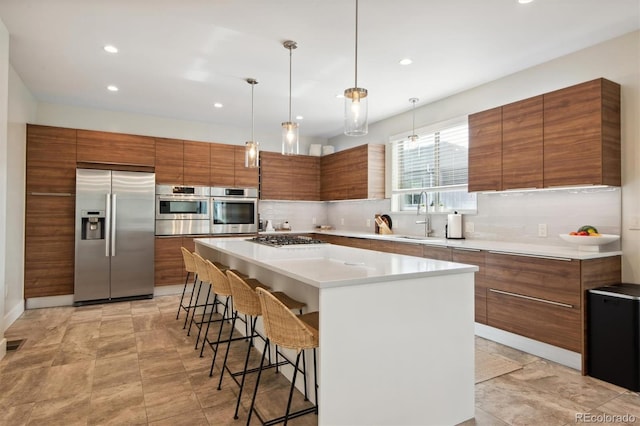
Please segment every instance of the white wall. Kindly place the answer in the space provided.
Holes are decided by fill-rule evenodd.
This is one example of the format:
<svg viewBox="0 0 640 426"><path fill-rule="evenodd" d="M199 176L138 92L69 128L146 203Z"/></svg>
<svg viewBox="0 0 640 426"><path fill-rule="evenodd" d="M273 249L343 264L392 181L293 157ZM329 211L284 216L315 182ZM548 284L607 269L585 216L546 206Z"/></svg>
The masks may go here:
<svg viewBox="0 0 640 426"><path fill-rule="evenodd" d="M416 127L420 127L473 113L593 79L603 77L622 85L622 134L622 217L621 238L623 254L623 281L640 283L640 230L629 230L633 222L640 224L640 119L640 30L626 35L522 71L492 82L416 109ZM329 140L338 150L366 143L387 143L390 137L411 129L412 111L408 112L370 125L369 134L363 137L353 138L341 135ZM567 161L579 161L579 152L575 158ZM608 205L601 205L600 209L609 209ZM562 215L563 211L557 211L557 215Z"/></svg>
<svg viewBox="0 0 640 426"><path fill-rule="evenodd" d="M238 145L243 145L251 136L250 129L225 126L202 122L180 120L157 116L66 105L46 103L42 102L38 104L36 124L83 129L151 136ZM281 148L281 137L279 123L274 123L274 132L266 133L255 132L254 136L260 144L260 150L280 152ZM326 139L322 138L300 138L300 154L307 154L309 144L326 143Z"/></svg>
<svg viewBox="0 0 640 426"><path fill-rule="evenodd" d="M7 201L7 168L8 160L7 137L7 115L8 93L9 53L9 34L3 22L0 19L0 297L6 298L6 288L5 269L7 261L5 256L7 241L6 233ZM0 340L0 359L6 354L6 340L4 337L4 303L0 303Z"/></svg>
<svg viewBox="0 0 640 426"><path fill-rule="evenodd" d="M7 200L6 221L7 225L6 234L7 247L6 258L5 283L7 291L4 302L5 311L4 320L5 327L11 324L24 310L24 251L25 171L26 151L25 153L26 128L25 123L34 122L36 115L37 103L11 65L9 71L8 108L7 157L11 159L7 166Z"/></svg>

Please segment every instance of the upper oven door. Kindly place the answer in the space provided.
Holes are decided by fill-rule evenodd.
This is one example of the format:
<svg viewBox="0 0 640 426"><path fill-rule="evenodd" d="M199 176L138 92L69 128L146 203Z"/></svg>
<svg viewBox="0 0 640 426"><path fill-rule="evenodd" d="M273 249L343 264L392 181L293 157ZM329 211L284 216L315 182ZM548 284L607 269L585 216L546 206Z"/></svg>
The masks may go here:
<svg viewBox="0 0 640 426"><path fill-rule="evenodd" d="M156 195L156 219L167 219L171 220L182 219L202 219L206 220L210 218L209 209L209 198L180 195Z"/></svg>
<svg viewBox="0 0 640 426"><path fill-rule="evenodd" d="M212 233L248 233L257 232L257 198L240 198L218 197L213 197L211 202L212 208Z"/></svg>

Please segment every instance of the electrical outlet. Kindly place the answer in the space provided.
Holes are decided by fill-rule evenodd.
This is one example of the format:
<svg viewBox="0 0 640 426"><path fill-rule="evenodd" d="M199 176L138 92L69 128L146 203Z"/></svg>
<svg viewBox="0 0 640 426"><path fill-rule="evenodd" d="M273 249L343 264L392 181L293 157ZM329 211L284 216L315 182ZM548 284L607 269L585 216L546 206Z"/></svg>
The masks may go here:
<svg viewBox="0 0 640 426"><path fill-rule="evenodd" d="M366 219L366 226L367 228L371 227L371 219Z"/></svg>
<svg viewBox="0 0 640 426"><path fill-rule="evenodd" d="M541 237L547 237L547 225L545 224L539 224L538 227L538 236Z"/></svg>
<svg viewBox="0 0 640 426"><path fill-rule="evenodd" d="M638 216L632 216L630 222L629 230L640 230L640 217Z"/></svg>
<svg viewBox="0 0 640 426"><path fill-rule="evenodd" d="M343 225L345 224L345 222L344 218L341 218L340 220L340 224Z"/></svg>
<svg viewBox="0 0 640 426"><path fill-rule="evenodd" d="M314 224L315 226L316 222L316 217L313 217L312 220L312 224Z"/></svg>
<svg viewBox="0 0 640 426"><path fill-rule="evenodd" d="M465 222L465 228L466 232L471 233L472 233L475 231L474 228L474 223L472 222Z"/></svg>

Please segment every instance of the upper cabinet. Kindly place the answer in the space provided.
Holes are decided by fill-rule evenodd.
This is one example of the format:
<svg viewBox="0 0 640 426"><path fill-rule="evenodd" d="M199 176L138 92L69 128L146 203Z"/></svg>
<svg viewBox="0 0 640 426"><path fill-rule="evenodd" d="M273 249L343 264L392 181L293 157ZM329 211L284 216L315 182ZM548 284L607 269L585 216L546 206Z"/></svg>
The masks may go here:
<svg viewBox="0 0 640 426"><path fill-rule="evenodd" d="M475 114L469 116L469 191L501 190L525 188L542 188L578 185L608 185L619 186L621 182L620 119L620 85L604 79L598 79Z"/></svg>
<svg viewBox="0 0 640 426"><path fill-rule="evenodd" d="M586 184L620 186L621 182L621 144L620 85L604 79L598 79L552 92L544 95L544 187Z"/></svg>
<svg viewBox="0 0 640 426"><path fill-rule="evenodd" d="M321 164L320 195L322 200L369 199L383 199L385 194L385 178L384 174L385 156L385 147L381 144L367 144L321 157Z"/></svg>
<svg viewBox="0 0 640 426"><path fill-rule="evenodd" d="M27 124L26 171L26 192L28 193L75 194L76 147L76 129L70 129Z"/></svg>
<svg viewBox="0 0 640 426"><path fill-rule="evenodd" d="M184 183L184 169L183 165L184 157L184 144L182 140L159 138L155 138L155 148L156 156L155 163L156 183L161 184L175 185Z"/></svg>
<svg viewBox="0 0 640 426"><path fill-rule="evenodd" d="M320 157L297 155L288 156L277 153L262 151L260 162L260 198L266 200L301 200L316 201L320 199Z"/></svg>
<svg viewBox="0 0 640 426"><path fill-rule="evenodd" d="M258 168L248 168L244 167L245 155L245 150L244 146L230 145L224 144L212 143L210 146L210 182L211 186L233 187L248 187L257 188L259 179L258 172Z"/></svg>
<svg viewBox="0 0 640 426"><path fill-rule="evenodd" d="M210 186L210 143L204 142L200 142L184 141L183 162L184 184L187 185L191 185Z"/></svg>
<svg viewBox="0 0 640 426"><path fill-rule="evenodd" d="M155 166L155 159L156 155L155 146L155 140L149 137L134 135L107 132L83 130L77 130L77 161L80 163L94 163L111 164L133 166Z"/></svg>

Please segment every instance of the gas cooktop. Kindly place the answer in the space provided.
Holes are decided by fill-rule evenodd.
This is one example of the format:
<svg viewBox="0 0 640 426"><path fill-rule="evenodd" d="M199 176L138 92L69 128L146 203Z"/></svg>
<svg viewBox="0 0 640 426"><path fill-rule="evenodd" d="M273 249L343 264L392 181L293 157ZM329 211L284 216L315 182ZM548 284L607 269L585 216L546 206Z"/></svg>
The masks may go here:
<svg viewBox="0 0 640 426"><path fill-rule="evenodd" d="M273 247L299 246L300 245L314 245L327 243L324 241L305 236L285 235L261 235L247 240L257 243Z"/></svg>

